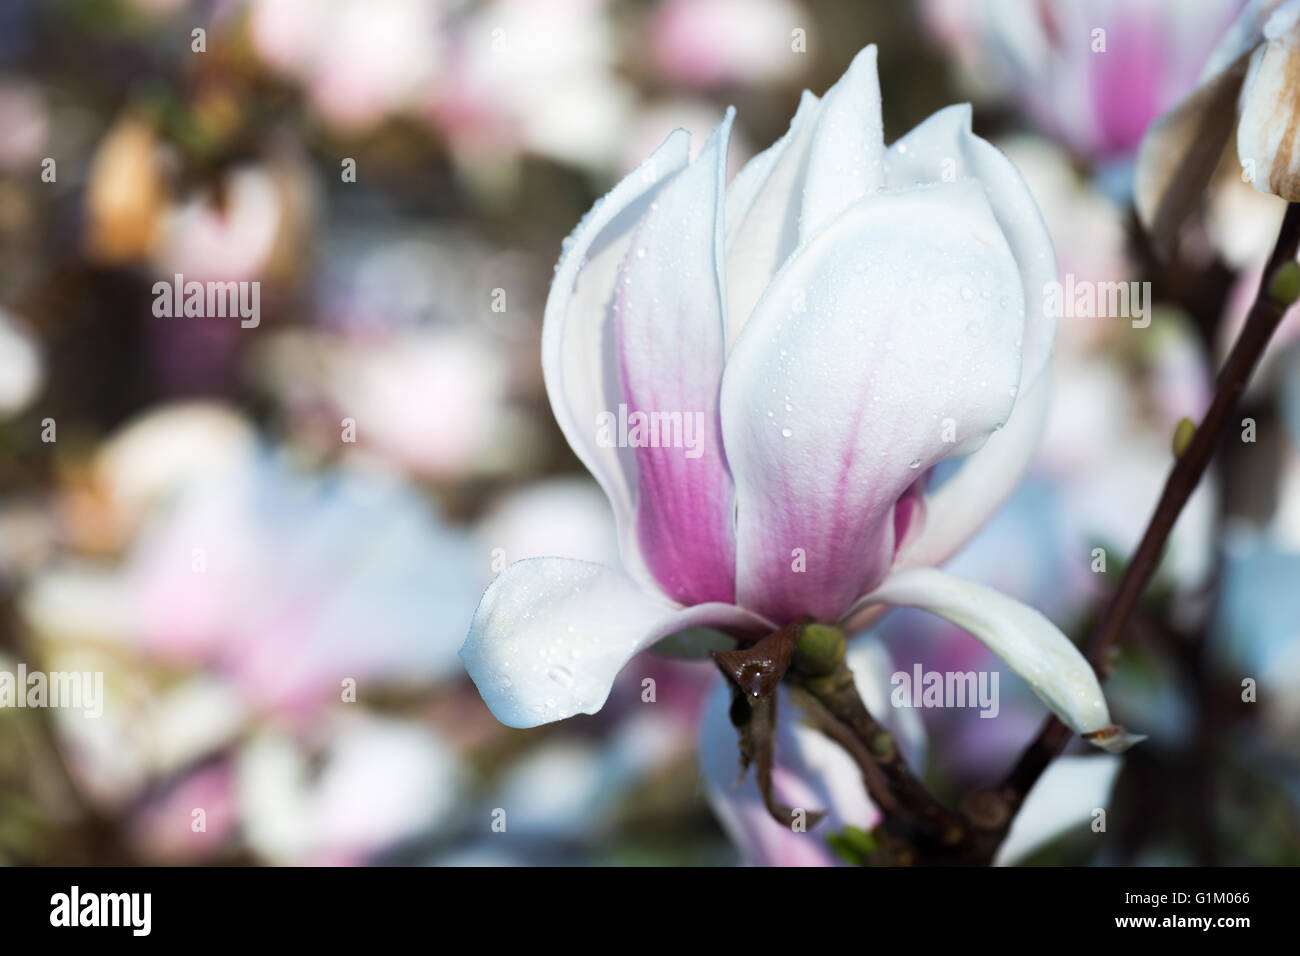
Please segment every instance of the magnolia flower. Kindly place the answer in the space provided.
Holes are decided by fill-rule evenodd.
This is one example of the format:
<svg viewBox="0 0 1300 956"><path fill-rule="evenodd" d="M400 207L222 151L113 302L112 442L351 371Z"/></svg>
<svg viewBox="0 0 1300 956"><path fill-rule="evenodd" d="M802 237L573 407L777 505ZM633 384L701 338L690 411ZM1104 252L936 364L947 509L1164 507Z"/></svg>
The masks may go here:
<svg viewBox="0 0 1300 956"><path fill-rule="evenodd" d="M954 53L972 87L990 87L1017 100L1034 123L1085 156L1109 160L1131 156L1151 121L1173 105L1191 87L1218 37L1240 8L1242 0L1056 0L1050 4L1032 0L925 0L921 11L929 31Z"/></svg>
<svg viewBox="0 0 1300 956"><path fill-rule="evenodd" d="M1258 190L1291 201L1300 200L1300 157L1297 153L1296 116L1300 109L1293 78L1300 51L1300 0L1252 0L1224 36L1207 63L1199 87L1151 126L1139 150L1136 191L1139 214L1157 239L1167 243L1200 200L1217 167L1234 129L1241 176Z"/></svg>
<svg viewBox="0 0 1300 956"><path fill-rule="evenodd" d="M1050 239L1032 198L1009 160L971 132L968 106L943 109L886 151L874 47L867 47L823 99L806 93L785 137L755 159L723 190L731 110L690 164L688 135L678 132L592 209L565 244L544 315L543 366L553 410L572 448L605 489L615 512L624 569L553 557L516 562L483 595L460 655L492 712L507 725L527 727L602 707L617 671L638 651L673 633L704 625L741 637L756 637L805 615L853 628L893 605L919 606L958 623L998 652L1073 729L1115 741L1104 699L1092 670L1068 639L1042 615L986 587L966 583L933 568L956 550L1008 494L1030 457L1044 413L1054 321L1043 306L1043 288L1057 275ZM683 427L647 448L646 434L609 426L614 416L677 415ZM926 486L932 465L966 455L959 470L935 490Z"/></svg>

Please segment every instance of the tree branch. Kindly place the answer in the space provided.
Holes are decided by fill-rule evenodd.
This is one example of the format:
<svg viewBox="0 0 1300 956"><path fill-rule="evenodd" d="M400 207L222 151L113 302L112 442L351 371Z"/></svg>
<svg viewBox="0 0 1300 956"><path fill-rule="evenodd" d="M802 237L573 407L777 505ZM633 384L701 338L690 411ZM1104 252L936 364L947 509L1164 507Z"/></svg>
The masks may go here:
<svg viewBox="0 0 1300 956"><path fill-rule="evenodd" d="M1300 240L1300 203L1288 207L1253 306L1233 348L1218 375L1212 402L1190 443L1175 462L1144 535L1120 583L1086 646L1086 657L1102 680L1110 671L1109 651L1120 641L1130 617L1156 569L1170 533L1228 429L1238 403L1264 351L1290 305L1295 301L1294 291L1278 289L1279 282L1296 278L1280 271L1295 260ZM1049 717L999 789L1013 814L1039 777L1070 740L1072 733L1055 717Z"/></svg>

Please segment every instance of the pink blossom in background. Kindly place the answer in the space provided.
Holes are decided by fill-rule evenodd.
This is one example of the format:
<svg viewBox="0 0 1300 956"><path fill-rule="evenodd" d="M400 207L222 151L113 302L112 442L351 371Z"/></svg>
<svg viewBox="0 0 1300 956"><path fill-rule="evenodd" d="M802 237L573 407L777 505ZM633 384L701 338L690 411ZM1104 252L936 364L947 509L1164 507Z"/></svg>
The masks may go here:
<svg viewBox="0 0 1300 956"><path fill-rule="evenodd" d="M437 78L442 56L444 3L439 0L252 0L249 22L254 48L269 65L301 81L314 108L327 123L347 131L365 130L391 114L411 108Z"/></svg>
<svg viewBox="0 0 1300 956"><path fill-rule="evenodd" d="M233 680L252 706L303 718L340 699L344 678L365 686L435 681L454 675L456 646L478 591L478 552L467 537L445 527L419 495L388 476L352 469L310 476L268 457L254 456L236 474L195 481L159 513L135 545L129 570L132 611L143 649L163 660L211 668Z"/></svg>
<svg viewBox="0 0 1300 956"><path fill-rule="evenodd" d="M655 68L668 79L686 86L709 88L729 84L755 85L779 82L801 73L804 60L793 48L794 30L809 28L809 18L802 8L789 0L667 0L655 7L650 36L650 55Z"/></svg>
<svg viewBox="0 0 1300 956"><path fill-rule="evenodd" d="M166 279L170 280L173 273L181 273L189 280L243 281L258 278L270 257L282 223L282 200L273 177L259 167L245 167L232 171L227 175L220 195L202 194L191 197L169 210L164 221L164 231L157 259Z"/></svg>
<svg viewBox="0 0 1300 956"><path fill-rule="evenodd" d="M233 846L239 821L233 768L228 760L220 759L183 777L162 794L148 801L133 820L134 842L153 858L178 862L191 862L218 855ZM196 809L203 811L202 828L197 828Z"/></svg>
<svg viewBox="0 0 1300 956"><path fill-rule="evenodd" d="M934 36L955 55L976 89L1017 101L1030 120L1086 157L1100 159L1131 157L1150 123L1194 88L1209 55L1242 6L1241 0L927 0L922 4L923 20Z"/></svg>
<svg viewBox="0 0 1300 956"><path fill-rule="evenodd" d="M15 171L38 163L50 133L50 122L44 98L39 88L31 84L3 79L0 83L0 128L6 132L0 139L0 169Z"/></svg>
<svg viewBox="0 0 1300 956"><path fill-rule="evenodd" d="M479 164L496 165L521 153L530 153L588 168L603 168L613 164L635 101L634 89L617 73L618 49L607 0L486 0L449 25L446 68L424 102L425 113L467 168Z"/></svg>

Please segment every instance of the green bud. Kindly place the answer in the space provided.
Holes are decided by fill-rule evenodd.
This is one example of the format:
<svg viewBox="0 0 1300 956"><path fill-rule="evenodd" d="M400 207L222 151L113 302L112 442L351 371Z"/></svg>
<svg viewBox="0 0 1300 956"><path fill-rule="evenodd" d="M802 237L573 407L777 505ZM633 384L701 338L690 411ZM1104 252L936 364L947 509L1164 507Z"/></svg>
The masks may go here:
<svg viewBox="0 0 1300 956"><path fill-rule="evenodd" d="M793 665L798 672L807 676L823 676L834 672L843 661L846 644L844 634L837 626L815 623L810 623L801 630L796 642L793 655Z"/></svg>
<svg viewBox="0 0 1300 956"><path fill-rule="evenodd" d="M841 835L843 840L861 857L865 859L875 853L878 847L875 837L870 833L852 825L847 825Z"/></svg>
<svg viewBox="0 0 1300 956"><path fill-rule="evenodd" d="M1290 260L1277 267L1268 280L1268 296L1274 303L1284 307L1289 307L1300 299L1300 263L1294 260Z"/></svg>
<svg viewBox="0 0 1300 956"><path fill-rule="evenodd" d="M889 733L882 730L870 743L870 749L873 755L878 759L883 760L892 759L895 752L895 746L893 736Z"/></svg>
<svg viewBox="0 0 1300 956"><path fill-rule="evenodd" d="M1175 458L1181 457L1188 449L1196 433L1196 424L1189 418L1183 417L1178 423L1174 431L1172 442L1172 448Z"/></svg>

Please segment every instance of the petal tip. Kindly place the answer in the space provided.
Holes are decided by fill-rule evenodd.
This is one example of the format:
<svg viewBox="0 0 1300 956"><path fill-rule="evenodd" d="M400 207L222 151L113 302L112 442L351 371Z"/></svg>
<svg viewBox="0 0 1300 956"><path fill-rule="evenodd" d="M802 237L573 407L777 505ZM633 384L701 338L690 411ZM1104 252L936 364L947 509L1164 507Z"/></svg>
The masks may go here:
<svg viewBox="0 0 1300 956"><path fill-rule="evenodd" d="M1083 738L1100 749L1112 754L1119 754L1146 739L1147 735L1130 733L1120 725L1109 725L1098 730L1082 734Z"/></svg>

